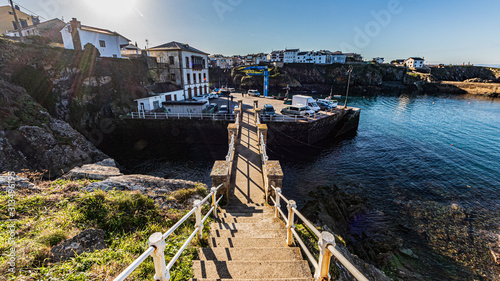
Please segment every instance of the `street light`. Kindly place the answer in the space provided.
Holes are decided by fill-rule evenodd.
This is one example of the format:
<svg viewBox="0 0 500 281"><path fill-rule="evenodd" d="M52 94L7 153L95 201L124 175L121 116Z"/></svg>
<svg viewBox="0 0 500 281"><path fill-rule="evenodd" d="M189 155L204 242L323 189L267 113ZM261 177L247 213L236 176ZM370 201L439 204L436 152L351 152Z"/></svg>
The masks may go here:
<svg viewBox="0 0 500 281"><path fill-rule="evenodd" d="M348 71L349 76L348 77L348 81L346 93L346 97L344 107L345 110L347 103L348 95L350 83L351 74L353 70L353 66L351 65L350 64Z"/></svg>

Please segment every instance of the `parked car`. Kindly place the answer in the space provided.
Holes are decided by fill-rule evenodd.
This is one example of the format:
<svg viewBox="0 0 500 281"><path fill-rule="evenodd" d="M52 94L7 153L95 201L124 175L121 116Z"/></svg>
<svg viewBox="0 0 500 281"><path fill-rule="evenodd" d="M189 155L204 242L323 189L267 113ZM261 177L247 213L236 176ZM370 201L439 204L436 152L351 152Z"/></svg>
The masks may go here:
<svg viewBox="0 0 500 281"><path fill-rule="evenodd" d="M218 115L222 115L229 114L229 111L227 105L221 105L218 111Z"/></svg>
<svg viewBox="0 0 500 281"><path fill-rule="evenodd" d="M270 104L265 104L261 112L262 115L274 115L276 114L275 111L274 107Z"/></svg>
<svg viewBox="0 0 500 281"><path fill-rule="evenodd" d="M227 90L220 90L219 93L219 97L228 97L230 94L231 93Z"/></svg>
<svg viewBox="0 0 500 281"><path fill-rule="evenodd" d="M317 102L327 103L332 108L336 108L338 104L338 101L337 100L325 99L318 99Z"/></svg>
<svg viewBox="0 0 500 281"><path fill-rule="evenodd" d="M202 112L205 113L213 114L217 112L218 110L218 105L214 103L210 103L212 104L206 105L208 106L204 108Z"/></svg>
<svg viewBox="0 0 500 281"><path fill-rule="evenodd" d="M258 97L260 96L260 93L256 90L249 90L248 93L249 96L253 96Z"/></svg>
<svg viewBox="0 0 500 281"><path fill-rule="evenodd" d="M325 110L327 111L332 109L331 105L328 103L318 100L317 102L316 102L318 106L319 106L321 110Z"/></svg>
<svg viewBox="0 0 500 281"><path fill-rule="evenodd" d="M227 89L231 92L229 93L235 93L236 91L236 89L234 88L229 88Z"/></svg>
<svg viewBox="0 0 500 281"><path fill-rule="evenodd" d="M307 116L314 115L315 113L315 111L311 109L307 106L297 106L291 105L293 106L288 106L282 109L281 112L282 114L287 115Z"/></svg>

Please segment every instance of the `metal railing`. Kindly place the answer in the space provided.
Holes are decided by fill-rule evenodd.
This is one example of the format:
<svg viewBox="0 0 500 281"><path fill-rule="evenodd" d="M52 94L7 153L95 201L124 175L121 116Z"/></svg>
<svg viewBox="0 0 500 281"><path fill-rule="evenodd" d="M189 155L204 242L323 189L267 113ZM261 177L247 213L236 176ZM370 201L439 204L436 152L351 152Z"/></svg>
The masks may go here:
<svg viewBox="0 0 500 281"><path fill-rule="evenodd" d="M329 269L330 265L330 261L332 254L358 281L369 281L351 262L344 257L335 242L334 234L325 231L321 232L297 210L297 207L295 201L286 199L282 194L280 188L275 188L272 184L271 186L275 193L275 198L269 197L274 204L275 214L275 218L280 218L280 215L286 223L287 235L287 242L288 246L292 246L295 238L298 243L315 269L314 278L317 280L330 280ZM302 221L304 224L318 239L319 255L318 259L313 255L296 231L294 222L296 214ZM285 201L288 211L287 217L281 209L281 200Z"/></svg>
<svg viewBox="0 0 500 281"><path fill-rule="evenodd" d="M225 160L229 162L233 157L233 156L235 149L235 134L233 134L231 138L231 141L229 145L228 152L226 156Z"/></svg>
<svg viewBox="0 0 500 281"><path fill-rule="evenodd" d="M124 280L143 262L151 255L153 259L155 270L154 280L166 281L170 279L170 270L191 241L196 236L197 232L199 236L202 239L204 223L212 212L217 219L217 205L224 195L221 195L217 200L217 191L222 185L211 188L211 192L203 199L194 201L194 207L182 218L164 234L157 232L149 236L148 249L142 254L119 275L113 281L120 281ZM167 265L165 259L164 252L166 245L166 239L194 213L196 217L196 228L191 234ZM201 211L203 205L207 202L209 198L212 198L211 208L203 218Z"/></svg>
<svg viewBox="0 0 500 281"><path fill-rule="evenodd" d="M269 160L269 156L268 158L267 153L266 145L264 139L264 137L262 133L261 132L259 137L260 139L260 152L262 160L263 163Z"/></svg>
<svg viewBox="0 0 500 281"><path fill-rule="evenodd" d="M224 120L233 121L236 119L234 114L200 113L176 113L154 112L139 112L131 112L128 116L132 119L191 119L199 119Z"/></svg>

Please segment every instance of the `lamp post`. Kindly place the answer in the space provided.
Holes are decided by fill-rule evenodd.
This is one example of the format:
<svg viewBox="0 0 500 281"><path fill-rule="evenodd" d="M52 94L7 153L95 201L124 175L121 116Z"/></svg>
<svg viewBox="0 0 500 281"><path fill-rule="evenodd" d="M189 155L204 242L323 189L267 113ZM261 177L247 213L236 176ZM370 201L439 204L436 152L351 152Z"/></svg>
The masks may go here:
<svg viewBox="0 0 500 281"><path fill-rule="evenodd" d="M348 73L349 77L348 75L348 81L346 93L346 97L344 107L345 110L347 103L348 95L350 83L351 74L353 70L353 66L351 66L353 65L349 66Z"/></svg>

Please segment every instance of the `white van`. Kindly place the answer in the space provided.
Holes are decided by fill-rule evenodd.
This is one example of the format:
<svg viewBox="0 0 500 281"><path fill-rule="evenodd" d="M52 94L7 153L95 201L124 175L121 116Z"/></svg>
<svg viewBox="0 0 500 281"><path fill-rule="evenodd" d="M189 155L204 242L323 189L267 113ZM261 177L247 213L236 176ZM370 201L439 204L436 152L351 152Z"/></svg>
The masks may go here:
<svg viewBox="0 0 500 281"><path fill-rule="evenodd" d="M292 105L298 105L307 106L316 112L318 112L321 110L314 99L310 96L298 95L294 95L292 98Z"/></svg>

